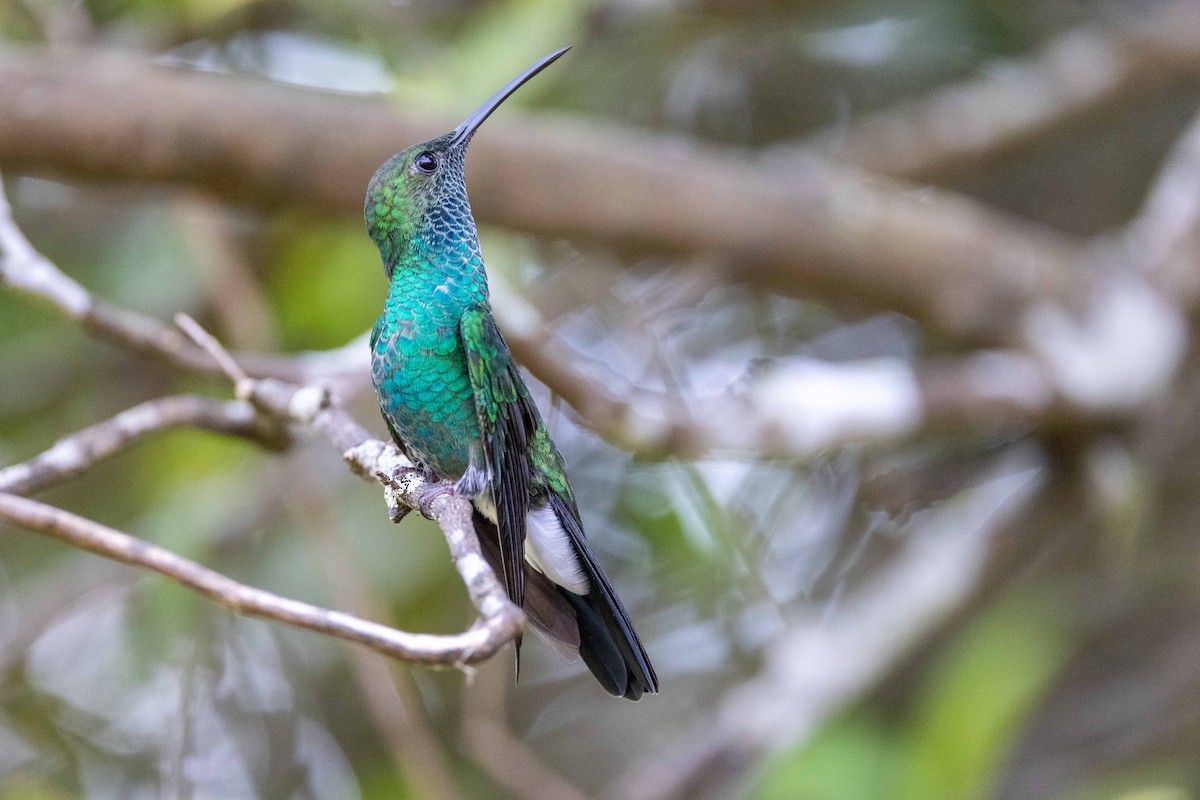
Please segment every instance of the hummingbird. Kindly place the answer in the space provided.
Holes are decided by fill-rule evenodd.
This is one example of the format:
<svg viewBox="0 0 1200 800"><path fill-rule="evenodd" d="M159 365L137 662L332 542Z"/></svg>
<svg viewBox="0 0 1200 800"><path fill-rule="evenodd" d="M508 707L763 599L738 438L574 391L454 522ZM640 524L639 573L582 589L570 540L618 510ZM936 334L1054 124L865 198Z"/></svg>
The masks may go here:
<svg viewBox="0 0 1200 800"><path fill-rule="evenodd" d="M638 700L644 692L658 692L657 677L626 611L588 543L563 461L494 319L489 303L487 276L464 180L464 158L475 131L509 95L568 51L568 47L545 56L503 87L451 132L405 149L385 162L369 182L365 200L366 229L380 251L390 289L370 339L373 385L393 441L432 479L454 481L454 491L472 501L475 527L484 555L503 580L508 596L556 649L572 658L576 651L601 685L612 695Z"/></svg>

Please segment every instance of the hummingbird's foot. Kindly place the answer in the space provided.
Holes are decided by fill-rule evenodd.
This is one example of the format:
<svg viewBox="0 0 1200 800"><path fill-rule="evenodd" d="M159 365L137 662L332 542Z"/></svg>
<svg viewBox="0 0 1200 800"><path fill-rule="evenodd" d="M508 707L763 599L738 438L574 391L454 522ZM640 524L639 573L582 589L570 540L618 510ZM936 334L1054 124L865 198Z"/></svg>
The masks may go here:
<svg viewBox="0 0 1200 800"><path fill-rule="evenodd" d="M418 509L425 518L433 519L431 508L433 502L438 498L442 496L455 494L455 487L451 484L447 484L438 482L430 485L421 490L418 499Z"/></svg>

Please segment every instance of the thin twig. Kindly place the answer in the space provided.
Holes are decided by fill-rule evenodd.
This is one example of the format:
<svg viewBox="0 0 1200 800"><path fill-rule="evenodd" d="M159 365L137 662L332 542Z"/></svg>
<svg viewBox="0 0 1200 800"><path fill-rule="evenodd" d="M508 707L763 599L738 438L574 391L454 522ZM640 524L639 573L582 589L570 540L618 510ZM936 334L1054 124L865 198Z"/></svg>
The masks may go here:
<svg viewBox="0 0 1200 800"><path fill-rule="evenodd" d="M189 427L248 439L269 450L282 450L290 441L286 428L278 422L257 412L253 406L246 402L222 401L190 395L181 395L154 399L129 408L106 420L62 438L46 451L23 462L0 469L0 492L22 495L33 494L82 473L155 432Z"/></svg>
<svg viewBox="0 0 1200 800"><path fill-rule="evenodd" d="M240 367L236 361L219 343L212 335L205 330L191 317L187 313L180 312L175 315L175 323L189 338L212 358L226 376L236 385L249 379L245 371Z"/></svg>
<svg viewBox="0 0 1200 800"><path fill-rule="evenodd" d="M430 516L437 521L449 543L451 556L481 617L466 633L447 636L410 634L282 598L240 584L170 552L65 511L9 494L0 494L0 517L122 562L153 569L237 611L327 633L367 645L380 652L417 663L459 667L486 659L523 631L523 614L512 604L480 552L468 501L448 491L427 504ZM244 379L239 384L253 410L243 402L217 408L254 420L255 412L274 420L306 425L327 436L357 473L370 479L383 475L390 504L417 508L428 486L424 477L391 445L373 439L326 390L318 387L299 387L279 381ZM212 412L212 407L187 399L166 398L134 409L64 440L43 455L0 472L0 486L29 492L79 473L145 434L180 419L197 420ZM230 419L219 416L215 429L225 433Z"/></svg>
<svg viewBox="0 0 1200 800"><path fill-rule="evenodd" d="M421 508L438 523L449 544L452 559L480 616L472 629L485 631L485 657L472 654L459 663L473 663L488 656L522 633L524 615L510 600L484 559L475 533L470 502L450 490L438 493L432 501L423 503L432 488L422 472L414 467L394 445L374 439L346 410L338 398L323 387L301 386L270 379L236 378L240 370L217 340L189 319L193 334L213 351L213 359L227 363L238 395L264 414L304 426L325 436L342 453L345 461L359 476L383 483L392 518L399 519L398 507Z"/></svg>

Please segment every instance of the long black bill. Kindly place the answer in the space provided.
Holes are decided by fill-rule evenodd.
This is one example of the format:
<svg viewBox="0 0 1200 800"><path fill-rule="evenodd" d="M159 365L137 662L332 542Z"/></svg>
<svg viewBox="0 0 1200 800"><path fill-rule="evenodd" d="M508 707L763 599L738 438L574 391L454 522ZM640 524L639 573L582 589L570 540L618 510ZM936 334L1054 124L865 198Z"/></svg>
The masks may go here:
<svg viewBox="0 0 1200 800"><path fill-rule="evenodd" d="M491 114L494 110L521 86L560 57L571 48L568 46L546 56L541 59L515 78L490 98L466 119L454 132L448 146L455 147L465 145L475 131Z"/></svg>

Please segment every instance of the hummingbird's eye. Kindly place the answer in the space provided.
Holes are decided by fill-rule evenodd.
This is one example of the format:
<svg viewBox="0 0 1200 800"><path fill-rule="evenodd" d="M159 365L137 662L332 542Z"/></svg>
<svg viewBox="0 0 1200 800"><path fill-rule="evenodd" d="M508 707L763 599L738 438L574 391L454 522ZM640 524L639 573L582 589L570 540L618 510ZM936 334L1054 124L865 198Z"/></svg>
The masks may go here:
<svg viewBox="0 0 1200 800"><path fill-rule="evenodd" d="M427 174L432 174L437 168L439 163L437 157L432 153L427 151L419 154L413 162L416 169Z"/></svg>

